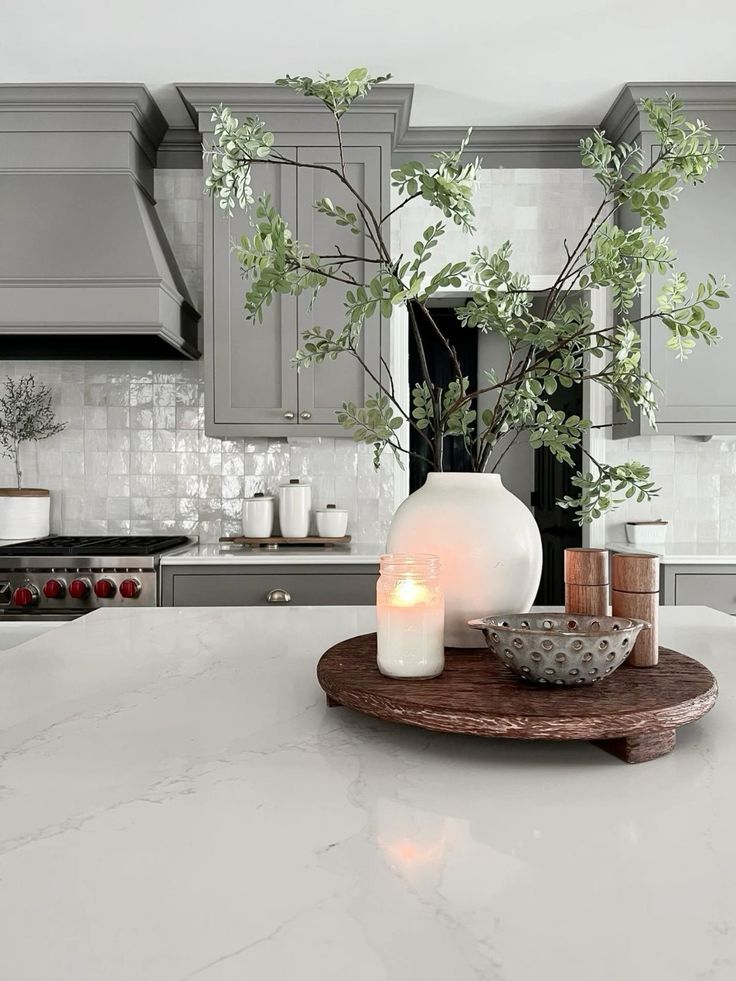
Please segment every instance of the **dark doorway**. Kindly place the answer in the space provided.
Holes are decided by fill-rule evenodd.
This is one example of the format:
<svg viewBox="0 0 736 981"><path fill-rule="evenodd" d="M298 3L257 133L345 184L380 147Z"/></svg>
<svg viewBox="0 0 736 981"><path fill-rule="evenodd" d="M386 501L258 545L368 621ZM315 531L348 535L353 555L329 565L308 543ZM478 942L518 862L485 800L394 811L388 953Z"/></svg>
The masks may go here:
<svg viewBox="0 0 736 981"><path fill-rule="evenodd" d="M546 448L533 452L526 483L530 485L527 497L541 532L543 551L543 568L540 586L535 602L539 605L560 605L564 604L563 557L565 548L582 545L582 529L575 523L572 511L558 508L556 500L575 491L570 481L575 471L556 461ZM479 336L477 330L461 328L451 305L432 307L432 315L439 328L456 350L461 367L470 380L471 386L477 387L479 362ZM444 387L453 377L444 346L430 325L419 320L419 327L431 375L436 382ZM457 472L472 471L471 461L460 437L446 437L444 447L445 468ZM571 389L560 388L549 399L551 407L572 414L583 415L582 388L574 385ZM409 337L409 381L411 389L423 380L416 346L410 330ZM424 484L428 467L421 461L411 458L409 466L410 488L412 492ZM411 449L421 453L423 441L412 429L410 439ZM576 470L581 466L582 454L579 448L573 455Z"/></svg>
<svg viewBox="0 0 736 981"><path fill-rule="evenodd" d="M452 306L439 306L431 309L432 318L456 352L463 372L474 386L478 371L478 348L476 330L462 328ZM444 345L433 328L418 311L417 322L430 374L433 380L444 388L453 380L453 372ZM472 471L472 463L461 437L447 436L444 441L443 454L445 469L457 472ZM423 380L416 343L411 329L409 335L409 377L410 391ZM424 484L429 466L412 456L410 464L410 493ZM413 452L422 453L426 448L426 444L419 434L412 429L410 435L410 447Z"/></svg>
<svg viewBox="0 0 736 981"><path fill-rule="evenodd" d="M572 477L582 464L582 451L578 446L572 453L575 469L557 461L547 449L537 450L534 455L534 490L532 496L533 512L541 533L543 552L542 576L535 604L540 605L564 605L564 552L566 548L582 546L582 529L574 520L574 512L557 506L556 501L567 495L574 495L576 491L572 484ZM560 387L548 400L552 409L564 411L566 415L583 415L582 386L576 385L568 389Z"/></svg>

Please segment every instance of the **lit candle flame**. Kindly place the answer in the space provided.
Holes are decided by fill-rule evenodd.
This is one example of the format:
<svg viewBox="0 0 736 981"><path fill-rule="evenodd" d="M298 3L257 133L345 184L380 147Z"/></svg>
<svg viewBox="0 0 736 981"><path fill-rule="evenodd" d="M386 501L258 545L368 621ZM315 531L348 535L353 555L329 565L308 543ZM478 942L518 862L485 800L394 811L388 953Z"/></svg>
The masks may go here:
<svg viewBox="0 0 736 981"><path fill-rule="evenodd" d="M392 606L398 606L409 607L429 602L430 596L429 590L423 583L408 579L404 579L397 582L391 594L390 601Z"/></svg>

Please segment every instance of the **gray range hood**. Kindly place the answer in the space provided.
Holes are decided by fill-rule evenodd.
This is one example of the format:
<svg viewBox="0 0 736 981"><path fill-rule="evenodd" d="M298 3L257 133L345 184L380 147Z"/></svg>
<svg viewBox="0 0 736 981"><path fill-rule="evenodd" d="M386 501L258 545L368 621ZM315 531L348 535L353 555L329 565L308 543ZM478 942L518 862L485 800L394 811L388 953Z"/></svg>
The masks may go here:
<svg viewBox="0 0 736 981"><path fill-rule="evenodd" d="M153 204L153 173L156 151L167 125L144 85L109 85L0 85L0 358L198 358L196 312Z"/></svg>

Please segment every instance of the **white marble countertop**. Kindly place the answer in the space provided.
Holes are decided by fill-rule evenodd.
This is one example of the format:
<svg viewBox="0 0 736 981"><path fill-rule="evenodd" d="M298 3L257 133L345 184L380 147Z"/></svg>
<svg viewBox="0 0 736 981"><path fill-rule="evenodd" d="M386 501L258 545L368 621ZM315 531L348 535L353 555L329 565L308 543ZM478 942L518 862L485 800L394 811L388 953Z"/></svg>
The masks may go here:
<svg viewBox="0 0 736 981"><path fill-rule="evenodd" d="M710 715L681 731L673 755L631 767L586 743L529 743L448 736L372 720L342 709L327 709L314 675L318 655L335 641L372 628L371 608L101 610L0 655L0 962L7 981L165 981L188 978L222 981L406 981L697 981L732 981L736 967L736 845L736 621L706 608L663 608L662 642L701 658L720 678L721 697Z"/></svg>
<svg viewBox="0 0 736 981"><path fill-rule="evenodd" d="M658 555L662 564L693 565L736 565L736 543L667 543L663 545L635 545L627 542L611 541L606 544L606 548L612 551L637 554L649 554Z"/></svg>
<svg viewBox="0 0 736 981"><path fill-rule="evenodd" d="M383 546L376 544L352 543L348 546L320 547L301 546L283 547L273 550L261 547L251 548L223 543L194 545L184 552L161 556L161 565L261 565L289 565L378 564L381 555L386 550Z"/></svg>

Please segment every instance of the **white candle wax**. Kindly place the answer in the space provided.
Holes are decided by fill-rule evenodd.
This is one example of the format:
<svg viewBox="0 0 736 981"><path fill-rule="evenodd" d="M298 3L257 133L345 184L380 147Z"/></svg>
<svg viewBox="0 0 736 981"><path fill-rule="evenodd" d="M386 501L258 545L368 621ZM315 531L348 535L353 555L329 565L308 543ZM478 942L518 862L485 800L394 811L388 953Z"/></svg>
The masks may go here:
<svg viewBox="0 0 736 981"><path fill-rule="evenodd" d="M381 673L394 678L430 678L439 675L444 667L444 604L442 598L418 581L403 580L398 582L386 598L377 604L377 663Z"/></svg>

